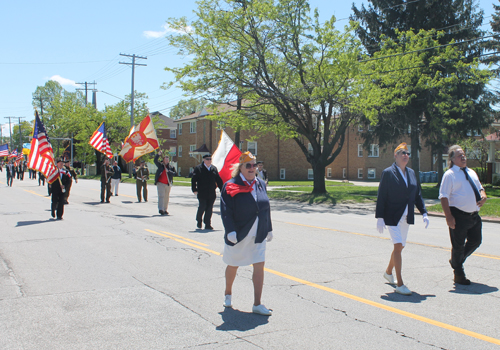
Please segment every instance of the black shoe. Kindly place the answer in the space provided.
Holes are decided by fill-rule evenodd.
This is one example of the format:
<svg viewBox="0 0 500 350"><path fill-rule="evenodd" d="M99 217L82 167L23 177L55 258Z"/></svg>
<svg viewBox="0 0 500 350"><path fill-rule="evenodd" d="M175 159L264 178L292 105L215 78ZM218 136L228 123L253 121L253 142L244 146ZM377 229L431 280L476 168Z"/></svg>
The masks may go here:
<svg viewBox="0 0 500 350"><path fill-rule="evenodd" d="M69 204L69 202L68 201L64 201L64 204Z"/></svg>
<svg viewBox="0 0 500 350"><path fill-rule="evenodd" d="M471 283L472 282L468 279L467 279L465 275L455 275L454 278L454 282L457 284L466 285L470 285Z"/></svg>
<svg viewBox="0 0 500 350"><path fill-rule="evenodd" d="M63 220L63 218L61 217L57 217L57 220Z"/></svg>
<svg viewBox="0 0 500 350"><path fill-rule="evenodd" d="M107 199L106 203L110 203L109 199L108 201Z"/></svg>
<svg viewBox="0 0 500 350"><path fill-rule="evenodd" d="M103 199L102 201L101 199L100 203L104 203Z"/></svg>
<svg viewBox="0 0 500 350"><path fill-rule="evenodd" d="M144 202L148 202L145 198Z"/></svg>
<svg viewBox="0 0 500 350"><path fill-rule="evenodd" d="M164 215L166 213L162 210L159 210L160 215Z"/></svg>
<svg viewBox="0 0 500 350"><path fill-rule="evenodd" d="M197 223L197 228L201 229L202 227L202 223L200 222Z"/></svg>
<svg viewBox="0 0 500 350"><path fill-rule="evenodd" d="M53 210L51 214L52 218L55 218L56 216L55 212Z"/></svg>
<svg viewBox="0 0 500 350"><path fill-rule="evenodd" d="M164 215L169 215L168 211L165 210L164 213Z"/></svg>
<svg viewBox="0 0 500 350"><path fill-rule="evenodd" d="M213 227L210 225L205 225L205 230L213 230Z"/></svg>
<svg viewBox="0 0 500 350"><path fill-rule="evenodd" d="M118 194L115 194L115 196L118 196Z"/></svg>

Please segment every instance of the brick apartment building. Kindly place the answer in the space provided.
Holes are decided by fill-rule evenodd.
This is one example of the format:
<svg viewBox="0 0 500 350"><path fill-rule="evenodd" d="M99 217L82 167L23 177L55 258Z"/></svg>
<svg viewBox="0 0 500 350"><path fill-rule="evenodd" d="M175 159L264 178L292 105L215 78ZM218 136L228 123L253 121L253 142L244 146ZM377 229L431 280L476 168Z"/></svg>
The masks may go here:
<svg viewBox="0 0 500 350"><path fill-rule="evenodd" d="M155 125L157 136L160 141L160 149L164 151L169 151L171 159L171 162L175 163L177 161L176 157L177 141L177 125L173 119L164 115L159 112L153 112L152 115L160 119L160 122Z"/></svg>

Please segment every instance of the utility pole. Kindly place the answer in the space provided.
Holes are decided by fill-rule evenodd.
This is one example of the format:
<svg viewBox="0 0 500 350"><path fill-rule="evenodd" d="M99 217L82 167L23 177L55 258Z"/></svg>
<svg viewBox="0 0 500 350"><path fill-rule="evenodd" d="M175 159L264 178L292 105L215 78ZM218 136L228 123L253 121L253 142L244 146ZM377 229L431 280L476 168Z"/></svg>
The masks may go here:
<svg viewBox="0 0 500 350"><path fill-rule="evenodd" d="M23 117L18 117L19 121L19 129L20 145L19 143L20 147L20 148L21 153L23 148L22 145L22 140L21 125L21 119L26 119Z"/></svg>
<svg viewBox="0 0 500 350"><path fill-rule="evenodd" d="M85 90L85 103L87 106L88 100L88 85L94 85L94 88L91 90L95 91L95 85L96 85L95 81L92 83L85 82L83 83L75 83L81 85L85 85L85 88L78 88L75 90Z"/></svg>
<svg viewBox="0 0 500 350"><path fill-rule="evenodd" d="M9 120L9 130L10 142L10 146L11 150L13 149L12 138L12 133L11 122L11 118L16 118L14 117L5 117L3 118L8 118Z"/></svg>
<svg viewBox="0 0 500 350"><path fill-rule="evenodd" d="M138 56L134 54L132 55L124 54L120 53L121 56L132 57L132 63L128 62L119 62L119 64L124 64L133 66L132 67L132 71L131 90L131 109L130 113L131 117L131 129L134 125L134 80L135 66L148 66L145 64L140 64L135 62L136 58L139 59L147 59L147 57ZM129 167L129 177L132 177L132 168L133 164L131 163Z"/></svg>

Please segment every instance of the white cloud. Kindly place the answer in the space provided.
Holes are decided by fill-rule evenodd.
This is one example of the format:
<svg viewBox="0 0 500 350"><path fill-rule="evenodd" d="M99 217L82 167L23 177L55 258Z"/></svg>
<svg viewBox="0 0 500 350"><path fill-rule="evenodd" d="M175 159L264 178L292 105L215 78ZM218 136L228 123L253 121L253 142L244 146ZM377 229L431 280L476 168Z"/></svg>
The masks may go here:
<svg viewBox="0 0 500 350"><path fill-rule="evenodd" d="M163 30L161 31L144 31L143 34L146 38L159 38L164 36L168 33L175 33L182 34L187 33L192 31L192 27L190 26L185 27L183 30L180 30L174 29L170 27L166 24L162 25Z"/></svg>
<svg viewBox="0 0 500 350"><path fill-rule="evenodd" d="M75 81L61 77L60 75L55 75L49 78L49 80L51 80L55 81L59 83L63 86L67 86L67 85L76 87L77 85L75 82Z"/></svg>

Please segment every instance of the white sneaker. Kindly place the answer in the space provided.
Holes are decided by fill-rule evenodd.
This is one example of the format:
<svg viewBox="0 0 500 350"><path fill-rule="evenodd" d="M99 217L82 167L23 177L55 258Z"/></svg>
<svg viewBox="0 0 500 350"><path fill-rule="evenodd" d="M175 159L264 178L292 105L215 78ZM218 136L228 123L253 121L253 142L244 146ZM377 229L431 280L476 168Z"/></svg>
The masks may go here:
<svg viewBox="0 0 500 350"><path fill-rule="evenodd" d="M252 312L258 314L266 316L270 316L272 315L272 311L268 309L262 304L261 304L257 306L254 305L252 308Z"/></svg>
<svg viewBox="0 0 500 350"><path fill-rule="evenodd" d="M225 295L224 307L232 307L231 295Z"/></svg>
<svg viewBox="0 0 500 350"><path fill-rule="evenodd" d="M395 292L404 295L410 295L413 293L404 285L400 286L395 288Z"/></svg>
<svg viewBox="0 0 500 350"><path fill-rule="evenodd" d="M385 272L384 273L383 277L387 280L389 284L393 285L397 283L396 282L393 275L392 274L390 275Z"/></svg>

